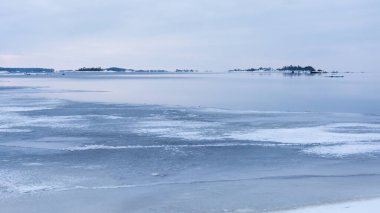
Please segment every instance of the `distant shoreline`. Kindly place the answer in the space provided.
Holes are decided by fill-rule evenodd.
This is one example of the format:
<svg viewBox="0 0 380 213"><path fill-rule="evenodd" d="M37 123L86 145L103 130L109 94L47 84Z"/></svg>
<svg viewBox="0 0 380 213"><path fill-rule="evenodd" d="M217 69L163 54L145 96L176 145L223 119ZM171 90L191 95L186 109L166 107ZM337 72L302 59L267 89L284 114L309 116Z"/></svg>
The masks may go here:
<svg viewBox="0 0 380 213"><path fill-rule="evenodd" d="M31 68L25 67L27 68L13 67L0 67L0 72L10 72L23 73L21 72L30 73L41 73L64 72L136 72L141 73L139 72L148 73L186 73L209 72L213 72L208 70L206 71L201 71L193 69L177 69L173 70L157 69L135 69L115 67L104 68L100 67L83 67L78 69L58 70L51 68L37 68L33 67ZM258 68L238 69L226 70L226 72L276 72L280 71L283 72L287 72L298 73L302 72L317 73L327 73L329 72L321 69L316 69L311 66L307 66L303 67L298 65L296 66L291 65L287 66L283 66L282 68L277 68L277 69L269 67L264 68L262 67ZM331 73L337 72L339 71L331 71Z"/></svg>

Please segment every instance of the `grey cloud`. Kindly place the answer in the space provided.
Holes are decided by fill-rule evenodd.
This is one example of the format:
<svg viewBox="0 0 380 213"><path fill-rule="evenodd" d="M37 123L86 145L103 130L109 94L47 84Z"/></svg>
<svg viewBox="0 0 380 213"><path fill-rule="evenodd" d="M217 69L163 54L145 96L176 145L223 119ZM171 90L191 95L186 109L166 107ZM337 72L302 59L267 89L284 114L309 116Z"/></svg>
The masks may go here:
<svg viewBox="0 0 380 213"><path fill-rule="evenodd" d="M18 0L10 1L0 0L0 47L0 65L45 66L70 68L92 63L103 66L117 65L129 67L148 68L168 68L183 67L218 70L239 67L291 64L311 64L330 69L358 69L364 62L368 69L376 65L376 61L372 55L379 54L380 34L380 15L378 11L380 2L373 0L278 0L266 1L238 0L234 1L222 0L94 0Z"/></svg>

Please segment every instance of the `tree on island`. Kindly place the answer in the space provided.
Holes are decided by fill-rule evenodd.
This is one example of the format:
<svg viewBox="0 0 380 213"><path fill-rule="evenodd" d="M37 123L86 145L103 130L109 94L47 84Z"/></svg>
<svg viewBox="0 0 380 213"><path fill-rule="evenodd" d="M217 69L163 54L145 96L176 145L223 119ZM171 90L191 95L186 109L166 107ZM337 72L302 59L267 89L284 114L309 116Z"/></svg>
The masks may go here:
<svg viewBox="0 0 380 213"><path fill-rule="evenodd" d="M111 71L120 72L124 72L128 69L116 67L111 67L104 70Z"/></svg>
<svg viewBox="0 0 380 213"><path fill-rule="evenodd" d="M248 72L263 71L270 71L274 70L270 67L260 67L258 68L254 68L242 69L238 69L228 70L231 72Z"/></svg>
<svg viewBox="0 0 380 213"><path fill-rule="evenodd" d="M299 66L295 66L291 65L289 66L285 66L281 68L280 68L277 70L284 71L297 71L302 72L300 71L316 72L316 71L312 66L308 66L304 67L297 65Z"/></svg>
<svg viewBox="0 0 380 213"><path fill-rule="evenodd" d="M55 71L54 69L46 68L12 68L0 67L0 71L15 72L33 73L51 73Z"/></svg>
<svg viewBox="0 0 380 213"><path fill-rule="evenodd" d="M104 70L100 67L94 67L90 68L84 67L77 70L78 71L102 71Z"/></svg>

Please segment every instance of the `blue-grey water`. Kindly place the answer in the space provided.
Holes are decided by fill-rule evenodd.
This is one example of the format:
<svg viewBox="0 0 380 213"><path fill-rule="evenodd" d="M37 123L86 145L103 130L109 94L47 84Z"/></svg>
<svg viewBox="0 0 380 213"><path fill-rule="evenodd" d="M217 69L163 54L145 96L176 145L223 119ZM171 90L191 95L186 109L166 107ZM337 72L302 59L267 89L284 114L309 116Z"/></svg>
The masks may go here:
<svg viewBox="0 0 380 213"><path fill-rule="evenodd" d="M375 73L345 73L345 78L330 78L323 76L286 76L276 73L268 74L232 73L163 74L75 73L44 75L0 75L0 212L82 212L264 212L327 203L380 196L380 93L379 75Z"/></svg>

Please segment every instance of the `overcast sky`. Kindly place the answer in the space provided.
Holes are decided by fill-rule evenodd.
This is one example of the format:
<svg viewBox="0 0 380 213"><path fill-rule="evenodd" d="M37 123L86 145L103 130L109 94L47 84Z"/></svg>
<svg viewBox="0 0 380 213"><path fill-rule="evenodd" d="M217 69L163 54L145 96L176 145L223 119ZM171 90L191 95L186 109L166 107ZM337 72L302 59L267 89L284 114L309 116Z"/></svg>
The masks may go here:
<svg viewBox="0 0 380 213"><path fill-rule="evenodd" d="M219 71L234 68L244 68L260 66L277 66L290 64L313 65L319 68L347 71L364 71L378 67L380 60L380 0L375 0L0 0L0 66L33 67L50 67L60 69L72 69L84 66L119 66L128 68L161 69L189 68Z"/></svg>

